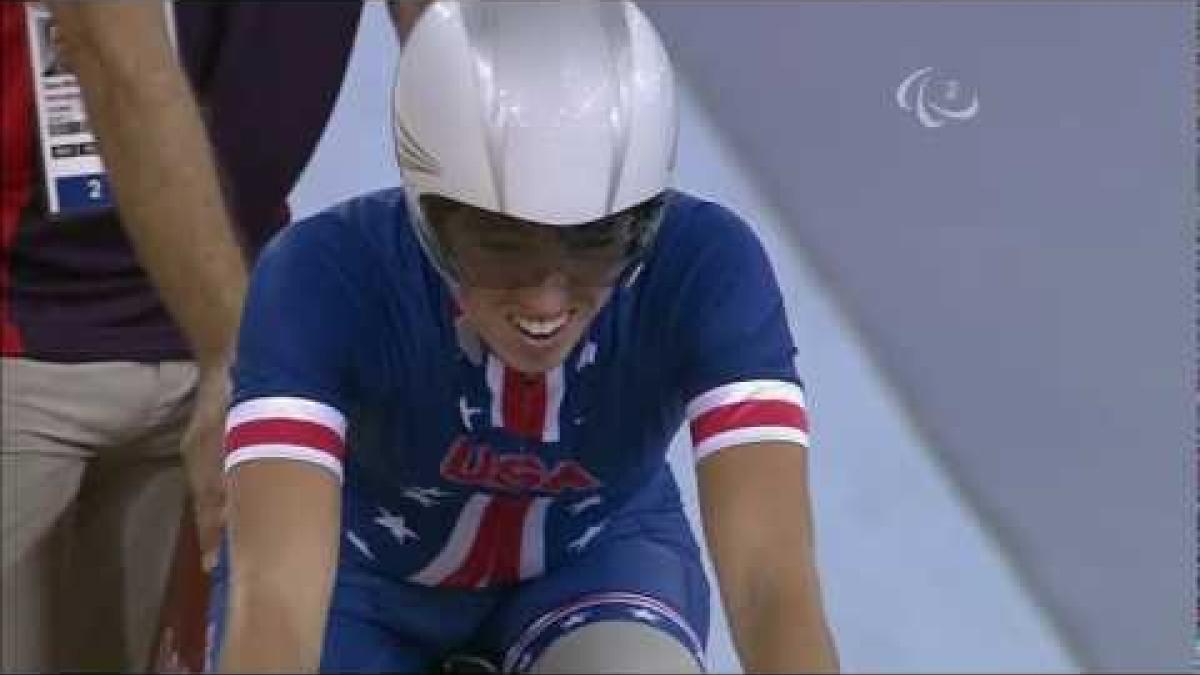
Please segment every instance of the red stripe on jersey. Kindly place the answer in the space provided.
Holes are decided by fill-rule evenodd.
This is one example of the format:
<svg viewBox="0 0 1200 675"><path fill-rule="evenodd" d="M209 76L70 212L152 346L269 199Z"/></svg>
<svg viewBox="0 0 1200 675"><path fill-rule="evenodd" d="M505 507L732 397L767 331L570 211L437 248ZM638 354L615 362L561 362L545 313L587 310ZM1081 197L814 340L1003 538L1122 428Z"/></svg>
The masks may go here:
<svg viewBox="0 0 1200 675"><path fill-rule="evenodd" d="M32 116L33 92L28 53L24 2L2 2L0 8L0 78L4 85L4 94L0 104L0 352L9 357L23 353L23 340L12 316L10 293L10 263L21 212L28 205L32 189L34 164L32 155L33 137L36 133Z"/></svg>
<svg viewBox="0 0 1200 675"><path fill-rule="evenodd" d="M547 382L544 374L528 376L505 366L503 388L503 420L505 428L517 435L538 440L542 440L547 406Z"/></svg>
<svg viewBox="0 0 1200 675"><path fill-rule="evenodd" d="M493 522L496 517L492 502L486 509L476 532L475 537L467 556L460 567L442 581L440 585L456 588L476 588L486 579L491 563L491 552L495 545L492 540L496 533Z"/></svg>
<svg viewBox="0 0 1200 675"><path fill-rule="evenodd" d="M691 431L694 443L699 443L716 434L736 429L767 426L791 427L807 431L808 425L804 408L790 402L766 400L753 400L740 403L730 404L716 407L702 414L691 422Z"/></svg>
<svg viewBox="0 0 1200 675"><path fill-rule="evenodd" d="M518 579L523 522L531 502L529 498L498 495L487 506L476 532L475 539L467 556L460 568L446 578L440 585L459 588L476 588L485 582L510 582Z"/></svg>
<svg viewBox="0 0 1200 675"><path fill-rule="evenodd" d="M511 583L519 580L524 536L524 522L533 499L527 497L514 497L498 496L492 506L498 510L497 521L497 547L494 557L491 581L498 583Z"/></svg>
<svg viewBox="0 0 1200 675"><path fill-rule="evenodd" d="M335 431L323 425L307 421L283 418L269 418L250 421L238 425L227 433L225 447L227 453L249 446L271 444L296 445L323 451L339 459L344 457L344 443Z"/></svg>

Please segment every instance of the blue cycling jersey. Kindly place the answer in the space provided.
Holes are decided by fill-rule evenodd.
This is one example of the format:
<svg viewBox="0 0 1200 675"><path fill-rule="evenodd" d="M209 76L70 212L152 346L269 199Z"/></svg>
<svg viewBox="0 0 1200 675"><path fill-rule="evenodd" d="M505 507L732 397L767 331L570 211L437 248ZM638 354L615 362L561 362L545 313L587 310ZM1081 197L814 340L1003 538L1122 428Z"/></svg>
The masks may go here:
<svg viewBox="0 0 1200 675"><path fill-rule="evenodd" d="M732 446L768 439L808 443L802 392L793 364L794 348L773 271L752 229L720 205L673 192L667 216L640 270L620 284L563 364L547 373L529 377L505 366L459 316L451 290L430 264L410 227L401 188L355 198L285 230L266 249L253 274L236 359L234 405L229 415L226 466L273 456L318 464L343 480L343 555L388 577L423 586L467 589L510 585L545 575L610 538L636 535L635 515L680 508L676 488L665 466L670 438L686 423L697 459Z"/></svg>

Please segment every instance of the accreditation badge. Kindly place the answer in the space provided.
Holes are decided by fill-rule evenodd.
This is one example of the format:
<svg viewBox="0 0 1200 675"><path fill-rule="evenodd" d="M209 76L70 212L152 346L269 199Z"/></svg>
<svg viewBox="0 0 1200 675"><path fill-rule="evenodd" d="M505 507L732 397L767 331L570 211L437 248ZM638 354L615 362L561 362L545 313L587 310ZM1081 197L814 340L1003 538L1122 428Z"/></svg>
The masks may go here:
<svg viewBox="0 0 1200 675"><path fill-rule="evenodd" d="M97 142L86 113L82 92L76 77L60 48L60 39L53 15L41 2L25 2L29 53L42 168L47 216L52 219L66 219L103 212L114 207L110 185L101 159ZM172 2L165 0L167 30L174 45L176 40Z"/></svg>

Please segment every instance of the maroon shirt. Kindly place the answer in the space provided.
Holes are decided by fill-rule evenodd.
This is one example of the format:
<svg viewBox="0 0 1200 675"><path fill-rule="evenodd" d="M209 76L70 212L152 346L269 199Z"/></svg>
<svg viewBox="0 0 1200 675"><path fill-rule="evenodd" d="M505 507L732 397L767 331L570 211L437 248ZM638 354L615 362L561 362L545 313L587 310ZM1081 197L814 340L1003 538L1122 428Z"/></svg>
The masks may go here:
<svg viewBox="0 0 1200 675"><path fill-rule="evenodd" d="M55 222L45 219L22 3L0 3L0 67L4 87L0 118L0 168L0 246L0 317L3 321L3 355L63 362L107 360L152 361L189 358L187 345L138 263L115 213ZM182 59L202 109L237 232L250 260L288 220L286 198L317 145L340 89L362 8L361 2L215 2L190 0L176 3L177 32Z"/></svg>

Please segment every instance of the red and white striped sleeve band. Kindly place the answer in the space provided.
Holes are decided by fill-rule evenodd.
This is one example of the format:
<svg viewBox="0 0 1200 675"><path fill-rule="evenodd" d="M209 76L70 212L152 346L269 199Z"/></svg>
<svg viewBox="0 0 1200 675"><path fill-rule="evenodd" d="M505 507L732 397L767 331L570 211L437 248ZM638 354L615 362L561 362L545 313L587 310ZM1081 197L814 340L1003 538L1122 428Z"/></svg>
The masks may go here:
<svg viewBox="0 0 1200 675"><path fill-rule="evenodd" d="M749 380L716 387L693 399L686 407L696 462L728 446L763 441L785 441L808 445L808 424L802 389L795 383L778 380Z"/></svg>
<svg viewBox="0 0 1200 675"><path fill-rule="evenodd" d="M264 397L245 401L234 406L227 417L225 447L225 471L243 462L271 458L298 460L315 464L332 472L341 482L345 443L346 419L340 411L324 403L296 397Z"/></svg>

